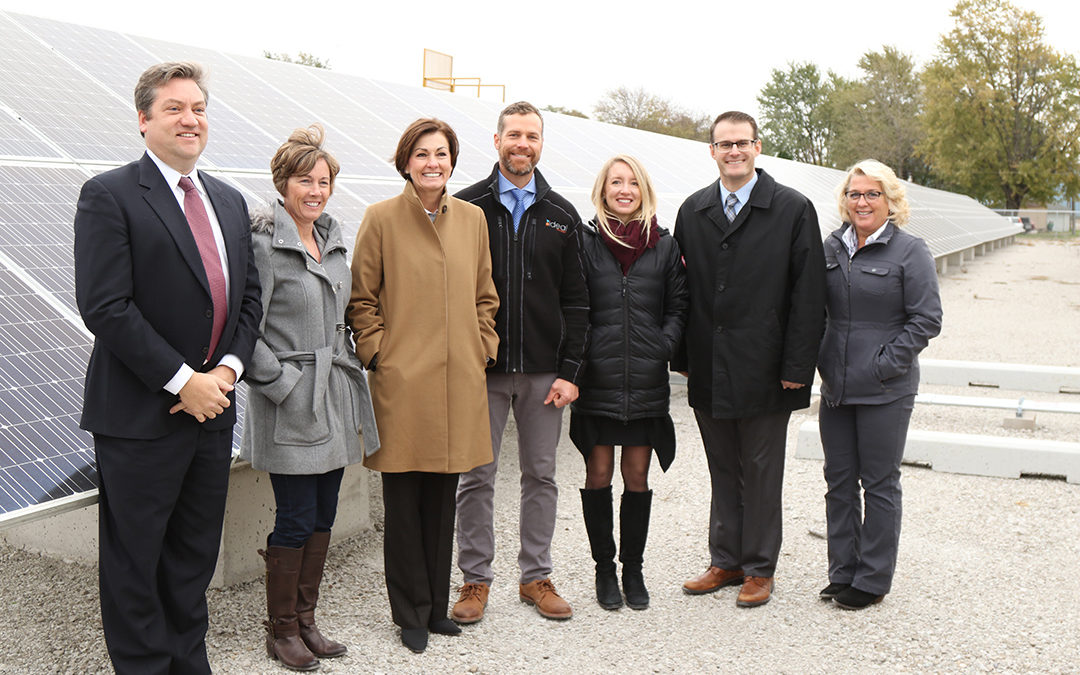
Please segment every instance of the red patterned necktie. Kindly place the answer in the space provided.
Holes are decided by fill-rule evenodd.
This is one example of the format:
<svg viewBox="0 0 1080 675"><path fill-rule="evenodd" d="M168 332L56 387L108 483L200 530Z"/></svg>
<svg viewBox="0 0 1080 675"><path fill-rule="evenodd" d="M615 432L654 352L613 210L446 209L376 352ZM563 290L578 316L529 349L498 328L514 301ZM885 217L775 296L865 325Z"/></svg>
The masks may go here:
<svg viewBox="0 0 1080 675"><path fill-rule="evenodd" d="M190 178L182 177L178 184L184 191L184 211L192 233L197 244L210 287L213 307L213 320L209 347L206 358L214 353L224 328L227 316L227 302L225 278L218 249L203 201Z"/></svg>

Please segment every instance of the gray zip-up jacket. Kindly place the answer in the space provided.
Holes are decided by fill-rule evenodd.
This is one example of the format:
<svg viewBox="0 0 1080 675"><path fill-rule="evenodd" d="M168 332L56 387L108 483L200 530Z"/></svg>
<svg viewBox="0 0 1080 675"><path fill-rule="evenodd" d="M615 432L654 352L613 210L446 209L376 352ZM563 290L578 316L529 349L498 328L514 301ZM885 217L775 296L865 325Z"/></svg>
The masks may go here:
<svg viewBox="0 0 1080 675"><path fill-rule="evenodd" d="M827 294L827 325L819 356L818 367L822 380L822 398L828 404L883 404L917 393L919 380L918 355L940 331L942 315L935 264L926 243L890 222L880 237L849 256L841 234L852 225L847 223L829 235L824 242Z"/></svg>

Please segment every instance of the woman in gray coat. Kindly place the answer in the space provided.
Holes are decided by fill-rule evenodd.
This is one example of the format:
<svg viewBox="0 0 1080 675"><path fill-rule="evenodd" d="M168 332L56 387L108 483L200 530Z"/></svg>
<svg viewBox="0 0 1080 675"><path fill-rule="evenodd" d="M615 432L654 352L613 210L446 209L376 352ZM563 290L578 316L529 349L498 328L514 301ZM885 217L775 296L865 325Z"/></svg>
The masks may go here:
<svg viewBox="0 0 1080 675"><path fill-rule="evenodd" d="M819 356L822 391L819 424L825 459L829 584L819 595L845 609L861 609L880 601L890 589L897 556L901 519L900 464L919 380L918 354L940 330L942 315L935 264L925 241L899 229L908 221L909 210L903 186L888 165L867 159L852 167L837 192L843 225L824 240L827 290L827 325Z"/></svg>
<svg viewBox="0 0 1080 675"><path fill-rule="evenodd" d="M294 670L317 669L318 659L343 655L347 647L324 637L315 625L314 615L344 468L378 449L379 444L366 377L347 336L344 317L351 290L351 273L339 223L324 212L340 164L322 148L323 129L315 125L294 131L271 160L272 179L282 197L267 211L252 213L252 242L261 283L263 314L260 336L246 374L249 386L241 455L257 469L269 472L276 503L276 520L265 551L268 618L267 655Z"/></svg>

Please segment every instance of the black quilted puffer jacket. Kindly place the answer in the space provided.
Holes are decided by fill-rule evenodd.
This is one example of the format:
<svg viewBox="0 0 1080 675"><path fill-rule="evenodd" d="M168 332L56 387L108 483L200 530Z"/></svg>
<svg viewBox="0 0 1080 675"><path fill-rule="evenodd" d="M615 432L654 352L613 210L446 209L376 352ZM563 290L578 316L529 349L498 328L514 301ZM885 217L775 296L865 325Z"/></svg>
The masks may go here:
<svg viewBox="0 0 1080 675"><path fill-rule="evenodd" d="M663 416L669 409L669 361L681 339L687 316L688 298L684 269L678 245L665 229L660 229L661 236L655 247L645 251L624 277L620 264L611 253L593 221L583 227L583 257L590 299L590 324L584 375L579 384L581 396L571 405L574 412L612 417L621 420Z"/></svg>

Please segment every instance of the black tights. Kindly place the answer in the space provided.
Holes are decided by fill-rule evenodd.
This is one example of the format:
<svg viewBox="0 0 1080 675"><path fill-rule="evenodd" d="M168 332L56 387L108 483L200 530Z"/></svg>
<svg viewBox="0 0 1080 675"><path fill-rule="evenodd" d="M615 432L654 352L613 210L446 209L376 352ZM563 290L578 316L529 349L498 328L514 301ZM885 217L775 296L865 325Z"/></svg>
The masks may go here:
<svg viewBox="0 0 1080 675"><path fill-rule="evenodd" d="M632 492L648 492L648 475L652 452L651 446L622 446L621 471L625 490ZM611 485L614 472L614 445L595 445L586 462L587 471L585 485L585 489L600 489Z"/></svg>

